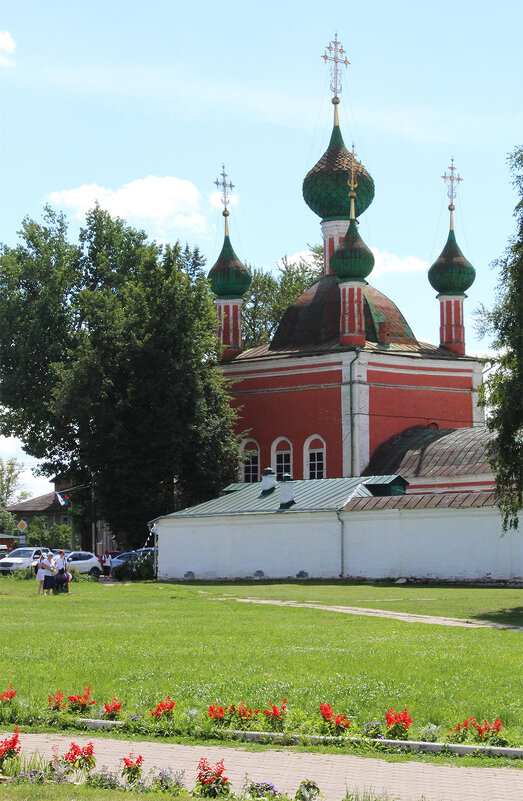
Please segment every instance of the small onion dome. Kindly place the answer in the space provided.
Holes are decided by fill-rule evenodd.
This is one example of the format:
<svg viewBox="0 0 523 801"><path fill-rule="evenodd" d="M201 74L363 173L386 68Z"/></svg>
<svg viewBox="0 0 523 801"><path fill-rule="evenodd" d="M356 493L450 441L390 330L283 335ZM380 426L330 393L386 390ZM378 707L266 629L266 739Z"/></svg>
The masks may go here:
<svg viewBox="0 0 523 801"><path fill-rule="evenodd" d="M214 294L221 298L239 298L246 292L252 281L252 277L250 272L238 258L233 248L228 234L225 234L224 243L218 259L208 274L212 290Z"/></svg>
<svg viewBox="0 0 523 801"><path fill-rule="evenodd" d="M341 131L338 125L334 125L329 145L322 157L306 176L303 183L303 196L310 209L324 220L330 220L349 219L349 205L347 195L347 183L350 177L352 155L345 147ZM356 200L356 217L360 216L372 202L375 192L373 179L362 164L355 161L355 172L358 183L358 192Z"/></svg>
<svg viewBox="0 0 523 801"><path fill-rule="evenodd" d="M351 219L346 233L344 238L332 255L330 261L330 266L333 274L341 280L363 281L369 275L373 268L375 259L371 251L358 233L356 220Z"/></svg>
<svg viewBox="0 0 523 801"><path fill-rule="evenodd" d="M457 243L454 230L451 229L445 246L439 257L429 269L428 278L431 285L439 294L447 295L462 294L471 286L475 278L475 269L463 255Z"/></svg>

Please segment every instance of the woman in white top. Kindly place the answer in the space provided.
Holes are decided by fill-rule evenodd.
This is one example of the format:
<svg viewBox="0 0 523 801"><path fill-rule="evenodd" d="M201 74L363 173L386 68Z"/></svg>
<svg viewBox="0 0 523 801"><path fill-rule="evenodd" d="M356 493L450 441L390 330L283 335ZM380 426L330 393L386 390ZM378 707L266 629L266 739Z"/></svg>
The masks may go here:
<svg viewBox="0 0 523 801"><path fill-rule="evenodd" d="M43 563L43 567L45 572L43 587L44 594L50 595L52 590L55 588L55 575L56 571L55 567L52 553L48 552L46 555Z"/></svg>
<svg viewBox="0 0 523 801"><path fill-rule="evenodd" d="M36 580L38 583L38 595L43 594L43 588L44 580L46 573L43 564L45 560L45 555L41 554L37 565Z"/></svg>

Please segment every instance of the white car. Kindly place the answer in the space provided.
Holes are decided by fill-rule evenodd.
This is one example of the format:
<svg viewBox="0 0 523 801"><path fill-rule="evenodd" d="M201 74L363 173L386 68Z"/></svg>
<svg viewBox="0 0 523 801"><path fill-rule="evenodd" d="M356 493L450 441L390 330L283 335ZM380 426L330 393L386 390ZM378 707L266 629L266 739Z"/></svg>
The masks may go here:
<svg viewBox="0 0 523 801"><path fill-rule="evenodd" d="M23 547L16 549L0 560L0 573L11 573L17 570L35 566L37 561L42 553L48 553L49 549L45 547Z"/></svg>
<svg viewBox="0 0 523 801"><path fill-rule="evenodd" d="M100 577L102 571L100 562L97 556L91 552L77 551L72 551L67 557L67 562L68 566L73 567L81 573L88 573L93 576Z"/></svg>

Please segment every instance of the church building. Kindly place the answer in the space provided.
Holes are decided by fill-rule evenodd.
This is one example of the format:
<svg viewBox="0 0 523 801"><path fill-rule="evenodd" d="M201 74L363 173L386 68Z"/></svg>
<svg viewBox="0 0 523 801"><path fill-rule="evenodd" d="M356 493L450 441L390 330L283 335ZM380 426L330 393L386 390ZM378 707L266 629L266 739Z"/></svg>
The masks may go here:
<svg viewBox="0 0 523 801"><path fill-rule="evenodd" d="M348 64L337 36L327 49L324 59L332 65L334 125L327 149L303 180L303 199L320 219L324 248L324 275L287 309L270 344L243 350L240 315L244 296L252 280L249 272L235 254L228 232L227 186L223 172L225 239L219 258L208 274L218 311L218 336L223 347L222 370L231 383L232 402L239 410L238 429L250 432L242 444L244 458L239 469L241 482L259 482L262 470L270 465L279 479L287 472L297 479L316 479L399 473L410 483L407 492L491 490L495 486L484 456L484 444L489 438L477 395L482 376L481 363L466 354L463 305L476 273L458 246L453 221L455 190L459 181L453 162L444 177L448 184L450 227L447 243L427 275L439 301L440 333L438 345L418 341L396 303L371 285L374 256L358 232L358 220L374 200L374 179L345 145L339 123L340 67Z"/></svg>

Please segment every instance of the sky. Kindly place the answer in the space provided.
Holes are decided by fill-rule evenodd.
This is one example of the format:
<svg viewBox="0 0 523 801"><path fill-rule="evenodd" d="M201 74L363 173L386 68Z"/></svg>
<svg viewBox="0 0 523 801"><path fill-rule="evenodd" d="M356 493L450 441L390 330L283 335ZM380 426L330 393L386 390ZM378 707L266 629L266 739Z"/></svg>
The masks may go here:
<svg viewBox="0 0 523 801"><path fill-rule="evenodd" d="M496 282L492 261L501 256L516 225L512 214L517 200L506 158L522 142L523 116L520 42L523 8L518 0L441 0L437 3L377 0L357 4L346 0L266 0L262 3L161 0L92 0L88 3L72 0L3 0L0 9L0 241L14 246L23 217L39 219L46 202L68 214L72 239L76 238L86 210L98 199L101 205L161 242L181 241L200 248L211 268L223 241L223 219L214 181L224 165L232 184L230 228L234 249L246 264L273 271L283 256L292 257L321 242L319 220L305 204L301 192L302 179L327 148L333 121L328 69L321 57L336 31L351 64L343 73L339 122L344 138L374 178L376 198L360 220L360 233L377 258L370 282L396 302L420 340L438 343L439 306L425 273L445 245L449 223L444 175L453 159L461 178L455 213L456 237L478 273L465 305L467 353L487 354L490 342L476 338L471 315L480 303L492 304ZM48 490L47 480L30 475L33 462L15 439L0 438L0 457L16 456L24 463L23 486L34 495Z"/></svg>

